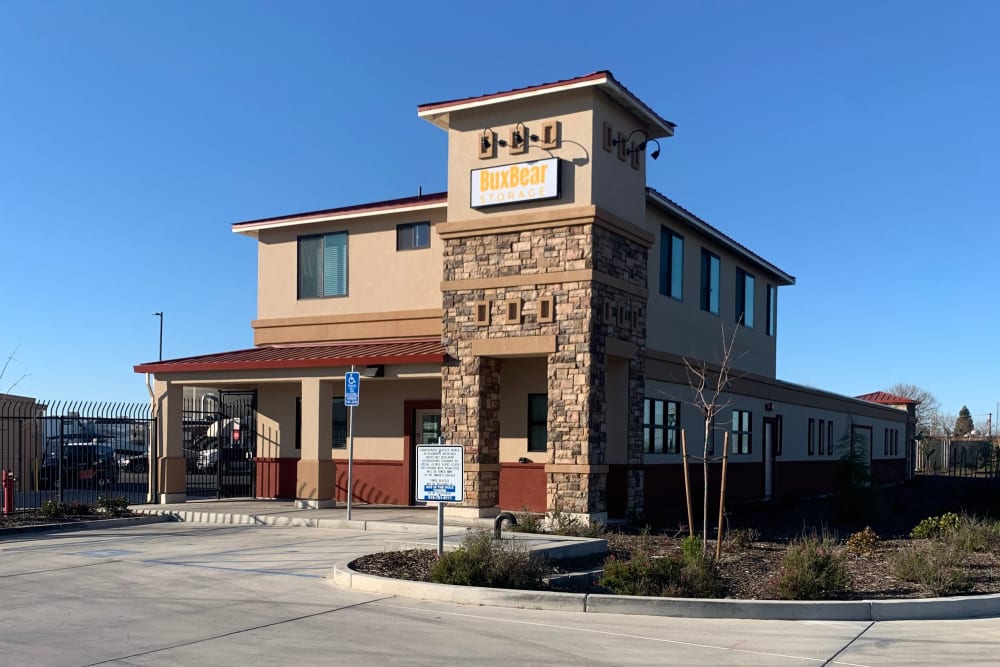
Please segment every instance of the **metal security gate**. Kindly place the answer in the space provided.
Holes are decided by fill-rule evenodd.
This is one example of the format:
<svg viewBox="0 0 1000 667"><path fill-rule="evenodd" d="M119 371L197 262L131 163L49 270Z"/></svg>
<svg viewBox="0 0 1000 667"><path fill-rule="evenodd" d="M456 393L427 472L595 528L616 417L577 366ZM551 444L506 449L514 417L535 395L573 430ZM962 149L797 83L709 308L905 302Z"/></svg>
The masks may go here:
<svg viewBox="0 0 1000 667"><path fill-rule="evenodd" d="M188 497L255 497L256 391L219 391L218 401L185 406L184 425L186 475L186 490Z"/></svg>
<svg viewBox="0 0 1000 667"><path fill-rule="evenodd" d="M100 497L125 497L131 505L147 503L150 495L149 460L157 455L155 419L151 417L151 406L147 403L50 402L11 396L0 396L0 469L6 470L14 480L11 512L31 512L50 501L71 507L94 506Z"/></svg>

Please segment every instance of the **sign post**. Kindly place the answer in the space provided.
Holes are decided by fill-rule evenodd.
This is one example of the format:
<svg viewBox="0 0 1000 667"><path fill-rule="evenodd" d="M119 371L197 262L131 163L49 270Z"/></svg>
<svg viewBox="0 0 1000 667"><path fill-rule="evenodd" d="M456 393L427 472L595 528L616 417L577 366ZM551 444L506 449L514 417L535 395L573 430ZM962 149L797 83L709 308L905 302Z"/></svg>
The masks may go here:
<svg viewBox="0 0 1000 667"><path fill-rule="evenodd" d="M439 556L443 553L443 519L445 502L462 502L464 498L464 447L460 445L445 445L441 436L439 445L422 445L416 447L416 500L426 502L438 502L438 529L437 550Z"/></svg>
<svg viewBox="0 0 1000 667"><path fill-rule="evenodd" d="M353 451L354 439L353 428L354 408L359 405L360 383L360 373L355 371L356 366L352 365L351 371L345 374L344 405L350 409L349 420L348 476L347 495L347 520L351 521L352 515L353 471Z"/></svg>

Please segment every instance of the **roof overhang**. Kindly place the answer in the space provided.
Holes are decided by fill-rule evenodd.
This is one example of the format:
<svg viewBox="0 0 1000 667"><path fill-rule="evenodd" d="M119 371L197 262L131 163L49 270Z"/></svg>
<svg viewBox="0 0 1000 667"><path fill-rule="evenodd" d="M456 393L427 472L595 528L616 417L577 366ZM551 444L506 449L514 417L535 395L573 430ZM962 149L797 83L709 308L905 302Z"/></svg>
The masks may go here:
<svg viewBox="0 0 1000 667"><path fill-rule="evenodd" d="M714 240L735 254L746 259L753 264L770 273L786 285L795 285L795 277L783 271L711 225L655 190L647 187L647 200L662 209L681 219L706 236Z"/></svg>
<svg viewBox="0 0 1000 667"><path fill-rule="evenodd" d="M609 71L600 71L581 77L524 88L463 99L418 105L418 116L445 130L450 128L450 114L485 107L491 105L580 89L597 87L614 99L648 126L648 138L659 138L673 136L676 125L660 116L615 79Z"/></svg>
<svg viewBox="0 0 1000 667"><path fill-rule="evenodd" d="M285 228L307 224L332 222L401 213L408 214L447 208L447 192L442 192L403 199L348 206L344 207L263 219L233 223L232 232L257 238L258 231Z"/></svg>
<svg viewBox="0 0 1000 667"><path fill-rule="evenodd" d="M358 366L406 364L441 364L445 358L445 351L439 338L353 341L305 345L276 345L139 364L133 367L136 373L208 373L228 371L253 371L269 369L285 369L289 370Z"/></svg>

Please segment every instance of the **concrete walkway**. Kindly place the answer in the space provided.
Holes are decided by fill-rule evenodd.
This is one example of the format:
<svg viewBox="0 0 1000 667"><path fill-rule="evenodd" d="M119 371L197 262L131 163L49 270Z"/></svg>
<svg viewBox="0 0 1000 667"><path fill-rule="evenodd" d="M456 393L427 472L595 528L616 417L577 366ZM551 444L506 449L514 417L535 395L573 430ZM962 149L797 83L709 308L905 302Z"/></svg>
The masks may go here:
<svg viewBox="0 0 1000 667"><path fill-rule="evenodd" d="M532 609L703 618L735 618L777 620L872 621L974 618L1000 616L1000 595L971 596L923 599L831 601L827 602L799 601L659 598L609 595L521 591L454 586L398 580L359 573L349 569L349 560L333 563L332 581L335 585L369 593L402 596L435 601ZM177 521L245 525L295 526L368 531L396 535L383 541L383 550L436 547L437 517L436 507L392 507L360 505L352 508L352 521L347 521L346 508L297 510L290 501L216 500L178 504L134 507L135 513L166 516ZM519 533L512 535L533 552L547 558L577 557L606 551L605 540ZM445 549L456 548L471 529L492 529L492 519L460 520L446 518L444 529Z"/></svg>

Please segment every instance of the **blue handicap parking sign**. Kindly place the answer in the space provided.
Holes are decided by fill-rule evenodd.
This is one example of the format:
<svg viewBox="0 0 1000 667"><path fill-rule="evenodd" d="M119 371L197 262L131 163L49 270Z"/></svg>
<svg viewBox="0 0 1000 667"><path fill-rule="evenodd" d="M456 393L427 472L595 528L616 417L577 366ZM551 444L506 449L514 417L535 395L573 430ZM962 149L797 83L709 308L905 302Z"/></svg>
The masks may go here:
<svg viewBox="0 0 1000 667"><path fill-rule="evenodd" d="M360 372L347 372L345 376L344 405L348 407L355 407L359 405Z"/></svg>

